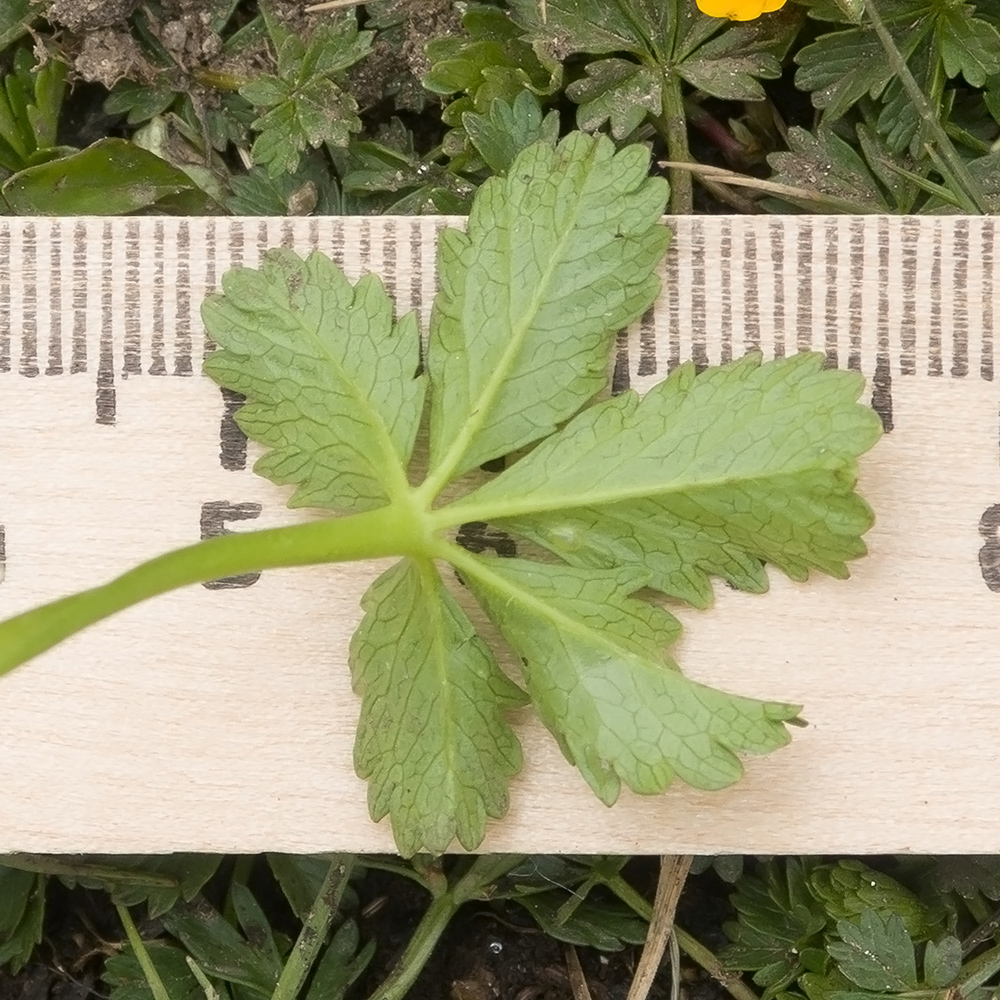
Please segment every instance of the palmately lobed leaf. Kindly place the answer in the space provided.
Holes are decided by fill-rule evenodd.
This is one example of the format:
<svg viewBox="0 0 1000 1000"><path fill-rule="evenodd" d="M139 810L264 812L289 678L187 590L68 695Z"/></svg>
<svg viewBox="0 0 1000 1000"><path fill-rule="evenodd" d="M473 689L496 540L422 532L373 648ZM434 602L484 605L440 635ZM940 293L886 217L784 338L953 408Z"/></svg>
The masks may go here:
<svg viewBox="0 0 1000 1000"><path fill-rule="evenodd" d="M223 278L223 295L207 298L202 311L208 333L223 348L206 359L205 371L219 383L248 397L235 419L249 437L271 448L257 463L254 470L276 483L298 486L288 505L363 511L384 505L406 488L405 470L413 447L423 403L426 378L415 375L419 361L419 336L413 314L393 322L393 306L377 276L367 275L353 286L331 260L316 252L304 261L289 250L274 250L266 255L260 270L236 269Z"/></svg>
<svg viewBox="0 0 1000 1000"><path fill-rule="evenodd" d="M453 505L469 519L494 521L541 544L571 564L590 567L637 566L649 572L649 586L703 608L711 602L710 575L720 575L739 588L760 593L768 587L763 562L775 564L794 579L804 580L812 567L838 577L848 576L846 562L866 552L861 536L874 521L870 508L854 491L858 456L874 444L882 430L876 413L856 402L865 384L858 373L823 369L823 355L811 353L761 364L759 354L697 375L692 365L683 365L641 399L630 392L589 408L504 473Z"/></svg>
<svg viewBox="0 0 1000 1000"><path fill-rule="evenodd" d="M355 767L360 777L369 779L369 810L376 822L389 813L398 850L407 856L420 851L443 853L456 837L467 850L475 849L483 839L487 817L501 818L508 809L507 780L521 768L521 746L503 715L525 703L524 693L503 674L486 644L446 589L430 560L398 562L374 582L361 602L366 613L351 643L350 658L354 689L363 699L355 746Z"/></svg>
<svg viewBox="0 0 1000 1000"><path fill-rule="evenodd" d="M766 753L789 742L785 723L797 718L799 706L757 701L714 690L684 677L663 650L681 631L673 616L652 604L628 596L643 584L643 573L630 570L589 570L510 559L469 559L461 561L465 580L509 644L522 659L528 691L538 714L597 795L609 806L617 799L622 781L638 793L651 794L665 790L676 776L698 788L719 789L735 782L744 770L735 752Z"/></svg>
<svg viewBox="0 0 1000 1000"><path fill-rule="evenodd" d="M431 473L448 479L549 434L605 386L611 344L616 331L639 317L655 298L660 284L654 272L669 242L669 231L656 224L665 205L666 183L648 176L648 150L634 145L616 153L609 139L572 133L554 149L540 142L519 154L506 177L493 177L479 189L465 233L447 229L440 238L438 268L441 286L432 315L428 362L433 391L431 401Z"/></svg>

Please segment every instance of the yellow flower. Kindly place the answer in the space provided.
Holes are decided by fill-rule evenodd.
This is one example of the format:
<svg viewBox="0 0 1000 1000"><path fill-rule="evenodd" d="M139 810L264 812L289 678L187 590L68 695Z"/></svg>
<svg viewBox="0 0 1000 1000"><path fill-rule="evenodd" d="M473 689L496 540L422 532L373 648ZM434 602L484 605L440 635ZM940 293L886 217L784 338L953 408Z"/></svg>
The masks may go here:
<svg viewBox="0 0 1000 1000"><path fill-rule="evenodd" d="M698 7L704 14L714 17L727 17L733 20L746 21L758 18L765 13L777 10L783 6L786 0L696 0Z"/></svg>

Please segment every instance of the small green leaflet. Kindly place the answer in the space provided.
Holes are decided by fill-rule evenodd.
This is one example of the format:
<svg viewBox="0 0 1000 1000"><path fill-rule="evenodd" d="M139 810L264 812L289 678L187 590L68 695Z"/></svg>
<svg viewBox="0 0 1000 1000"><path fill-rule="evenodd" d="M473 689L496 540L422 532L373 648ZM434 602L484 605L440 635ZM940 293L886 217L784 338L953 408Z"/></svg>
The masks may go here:
<svg viewBox="0 0 1000 1000"><path fill-rule="evenodd" d="M277 483L297 486L290 502L346 513L325 522L332 532L352 532L353 552L365 549L368 530L373 552L403 556L369 588L349 655L354 689L362 698L354 766L369 783L369 807L376 821L388 815L401 853L444 852L455 838L469 851L481 844L488 819L504 816L522 752L508 714L529 702L602 801L613 803L623 784L643 794L662 791L677 777L699 788L718 789L739 779L742 753L766 753L785 744L799 707L720 692L685 678L667 651L681 629L667 609L639 594L646 587L701 608L711 602L713 575L749 592L766 590L765 562L802 581L812 568L843 578L847 561L862 555L873 513L854 492L858 458L881 433L877 415L856 402L864 386L860 374L825 370L821 354L803 354L762 364L758 355L700 374L685 364L643 399L630 392L603 402L615 332L639 318L660 292L656 272L670 237L659 221L668 192L662 179L648 177L649 153L637 145L616 152L608 138L573 133L556 145L540 141L517 154L506 176L490 178L477 193L466 231L444 230L439 243L439 282L423 366L416 322L395 318L379 279L369 274L353 286L321 253L302 261L286 250L269 253L260 271L236 270L203 309L207 329L220 348L205 364L210 375L249 398L236 418L248 435L268 447L256 470ZM459 526L484 520L548 549L537 559L475 556L452 541ZM518 451L524 455L478 489L461 488L467 472ZM474 597L507 645L478 635L464 608ZM426 410L427 452L414 445ZM522 668L504 672L512 651Z"/></svg>

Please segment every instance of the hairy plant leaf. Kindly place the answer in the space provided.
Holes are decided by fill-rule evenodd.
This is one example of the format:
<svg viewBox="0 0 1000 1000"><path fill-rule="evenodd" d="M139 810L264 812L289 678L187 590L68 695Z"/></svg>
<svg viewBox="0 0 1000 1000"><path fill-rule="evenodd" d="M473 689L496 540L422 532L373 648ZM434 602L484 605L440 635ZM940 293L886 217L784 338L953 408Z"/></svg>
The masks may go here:
<svg viewBox="0 0 1000 1000"><path fill-rule="evenodd" d="M928 985L939 988L944 988L953 984L960 974L963 960L963 951L961 942L952 935L947 935L937 942L929 941L926 946L924 957L924 978Z"/></svg>
<svg viewBox="0 0 1000 1000"><path fill-rule="evenodd" d="M814 567L839 578L847 576L846 562L865 552L860 536L873 523L869 506L854 493L857 455L871 447L881 432L877 415L856 403L864 382L856 373L823 371L823 355L812 353L762 364L757 354L697 376L693 365L683 365L641 399L631 391L589 408L511 468L457 503L458 510L468 507L470 519L498 519L507 529L526 534L569 562L582 567L629 566L648 570L650 586L704 608L712 599L708 575L721 575L740 588L758 592L766 589L765 560L799 581Z"/></svg>
<svg viewBox="0 0 1000 1000"><path fill-rule="evenodd" d="M45 909L45 894L46 880L44 876L35 872L16 869L0 864L0 966L6 966L14 976L26 965L36 946L42 941Z"/></svg>
<svg viewBox="0 0 1000 1000"><path fill-rule="evenodd" d="M872 910L865 910L857 921L839 920L836 925L841 941L831 941L827 950L848 978L863 989L875 992L904 992L915 989L919 985L913 943L900 916L892 912L885 920Z"/></svg>
<svg viewBox="0 0 1000 1000"><path fill-rule="evenodd" d="M735 751L767 752L785 744L789 739L784 723L797 717L798 706L759 702L728 695L686 679L662 650L680 634L676 618L652 604L628 597L646 582L641 571L595 571L509 559L477 560L480 570L463 561L468 585L524 664L528 690L538 714L597 795L609 806L617 799L622 781L638 793L652 794L666 789L675 775L699 788L722 788L738 779L743 770Z"/></svg>
<svg viewBox="0 0 1000 1000"><path fill-rule="evenodd" d="M764 879L750 874L740 879L731 900L738 917L737 921L725 924L725 930L731 942L719 956L727 969L754 971L753 982L765 988L764 999L772 997L792 982L812 964L815 972L822 972L827 961L822 936L828 922L828 916L809 889L808 878L812 863L795 859L768 862L764 870Z"/></svg>
<svg viewBox="0 0 1000 1000"><path fill-rule="evenodd" d="M566 89L567 96L579 105L577 116L578 126L584 130L596 130L606 121L610 122L611 133L617 139L622 139L640 126L647 114L660 114L662 102L662 76L649 66L618 58L607 58L589 63L585 68L586 77L571 83Z"/></svg>
<svg viewBox="0 0 1000 1000"><path fill-rule="evenodd" d="M900 917L913 940L925 940L934 932L927 908L914 893L889 876L853 859L845 859L834 865L821 866L814 871L810 879L810 890L820 899L831 916L838 919L855 919L869 908L885 919L893 912Z"/></svg>
<svg viewBox="0 0 1000 1000"><path fill-rule="evenodd" d="M781 63L803 23L802 13L795 7L791 6L754 21L731 25L695 49L678 63L677 71L683 79L709 95L725 100L763 100L766 94L759 79L775 79L781 75Z"/></svg>
<svg viewBox="0 0 1000 1000"><path fill-rule="evenodd" d="M259 271L237 268L223 278L223 294L205 300L202 317L212 338L223 347L206 361L205 369L217 382L253 399L236 416L246 435L272 449L257 462L255 471L277 483L298 486L288 504L360 511L381 506L405 488L405 467L413 447L422 407L425 379L415 374L419 360L419 338L413 314L393 323L393 307L378 277L368 274L353 285L329 259L316 252L304 261L289 250L270 250Z"/></svg>
<svg viewBox="0 0 1000 1000"><path fill-rule="evenodd" d="M497 174L507 173L518 153L535 142L543 141L554 147L558 139L559 127L558 113L552 111L543 116L541 106L532 91L523 90L511 104L500 98L494 100L487 115L466 111L462 116L462 123L469 138L488 166Z"/></svg>
<svg viewBox="0 0 1000 1000"><path fill-rule="evenodd" d="M268 109L251 124L259 134L251 150L255 162L264 165L271 176L296 171L302 151L308 146L316 148L326 142L345 147L351 134L361 129L357 101L333 77L368 55L374 36L373 32L359 31L356 20L352 15L320 26L306 44L297 34L289 32L281 36L277 54L278 74L261 76L240 87L240 95L259 109Z"/></svg>
<svg viewBox="0 0 1000 1000"><path fill-rule="evenodd" d="M181 941L191 956L206 974L246 988L250 997L269 1000L281 973L281 962L276 960L273 949L266 945L259 947L252 946L204 897L198 897L194 902L180 904L162 916L163 923L168 932ZM242 886L244 898L249 892Z"/></svg>
<svg viewBox="0 0 1000 1000"><path fill-rule="evenodd" d="M565 901L564 893L550 892L516 897L516 902L528 912L545 933L556 940L583 947L591 947L604 951L620 951L627 945L643 944L648 933L648 924L622 903L616 901L594 902L586 900L576 907L568 919L560 919L560 910Z"/></svg>
<svg viewBox="0 0 1000 1000"><path fill-rule="evenodd" d="M499 669L490 650L448 592L432 563L404 561L385 572L370 588L361 602L366 614L351 643L350 658L355 690L363 699L355 749L355 765L359 776L369 779L369 807L376 822L389 813L399 852L407 856L419 851L442 853L456 836L470 850L481 842L487 817L502 817L508 806L507 779L521 768L521 748L503 713L524 703L524 695Z"/></svg>
<svg viewBox="0 0 1000 1000"><path fill-rule="evenodd" d="M787 137L789 151L769 154L768 162L775 171L770 180L811 192L813 197L800 199L782 194L781 199L813 211L818 207L830 212L868 214L901 212L912 207L914 191L896 172L894 184L885 177L885 168L880 166L877 173L869 161L883 156L888 160L891 154L859 125L859 141L868 158L863 156L846 141L828 129L821 127L815 135L797 126L789 129ZM887 197L887 186L893 197Z"/></svg>
<svg viewBox="0 0 1000 1000"><path fill-rule="evenodd" d="M158 973L171 1000L205 1000L205 994L188 965L184 950L159 940L144 941L148 955ZM122 951L112 955L107 959L102 976L103 981L111 987L109 1000L155 1000L142 967L135 953L130 946Z"/></svg>
<svg viewBox="0 0 1000 1000"><path fill-rule="evenodd" d="M442 287L433 307L428 364L431 381L431 475L444 464L450 477L546 436L606 384L608 352L615 330L640 316L660 286L653 271L669 240L668 230L655 225L666 201L665 183L647 176L648 153L640 146L615 153L610 141L572 133L554 149L540 143L526 150L509 176L491 178L480 189L465 233L446 229L439 242L439 275Z"/></svg>

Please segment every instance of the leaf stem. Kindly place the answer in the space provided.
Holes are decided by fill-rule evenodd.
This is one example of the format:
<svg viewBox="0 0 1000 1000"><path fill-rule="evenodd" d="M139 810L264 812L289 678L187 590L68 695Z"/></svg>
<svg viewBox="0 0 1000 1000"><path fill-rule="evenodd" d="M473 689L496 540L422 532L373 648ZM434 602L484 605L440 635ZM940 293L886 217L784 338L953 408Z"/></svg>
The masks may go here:
<svg viewBox="0 0 1000 1000"><path fill-rule="evenodd" d="M886 54L890 66L908 95L920 117L936 141L939 154L953 173L957 188L956 195L961 198L964 210L983 215L990 214L989 207L979 185L969 172L912 74L902 54L878 13L874 0L867 0L865 8L872 26Z"/></svg>
<svg viewBox="0 0 1000 1000"><path fill-rule="evenodd" d="M296 943L289 956L270 1000L297 1000L320 950L325 942L330 927L337 914L344 891L348 883L353 865L353 856L344 854L336 857L332 862L316 897L305 919Z"/></svg>
<svg viewBox="0 0 1000 1000"><path fill-rule="evenodd" d="M171 1000L163 982L150 956L126 907L120 904L116 904L117 911L124 928L130 944L135 954L154 1000Z"/></svg>
<svg viewBox="0 0 1000 1000"><path fill-rule="evenodd" d="M651 118L652 123L666 142L669 161L692 162L688 141L687 119L684 107L680 78L673 71L664 72L661 93L662 114ZM669 174L670 188L670 213L677 215L690 214L693 210L693 189L691 172L671 167Z"/></svg>
<svg viewBox="0 0 1000 1000"><path fill-rule="evenodd" d="M105 584L45 604L0 623L0 676L34 657L82 629L131 606L168 591L229 576L275 568L413 554L424 550L425 525L407 505L391 505L369 512L265 530L235 533L202 541L149 560Z"/></svg>
<svg viewBox="0 0 1000 1000"><path fill-rule="evenodd" d="M504 875L524 862L525 855L481 855L456 882L436 895L417 927L406 949L388 977L368 1000L404 1000L428 960L451 918L463 903L482 896L487 888Z"/></svg>

